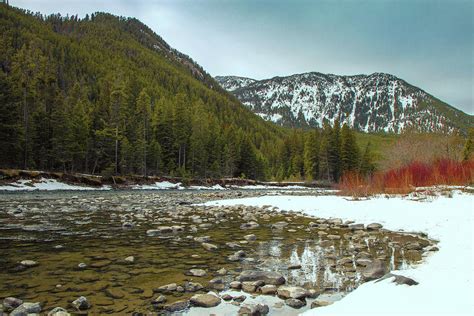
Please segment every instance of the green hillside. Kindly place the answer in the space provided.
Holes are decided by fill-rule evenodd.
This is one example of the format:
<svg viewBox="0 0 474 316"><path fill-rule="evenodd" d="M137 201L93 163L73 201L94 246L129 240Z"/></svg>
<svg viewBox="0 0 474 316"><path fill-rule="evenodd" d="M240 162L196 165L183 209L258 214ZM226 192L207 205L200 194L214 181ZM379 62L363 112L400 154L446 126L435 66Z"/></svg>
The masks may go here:
<svg viewBox="0 0 474 316"><path fill-rule="evenodd" d="M277 143L282 133L280 129L254 115L220 87L202 68L186 56L172 49L158 36L136 19L118 17L104 13L96 13L79 20L76 16L64 17L54 15L46 17L0 4L0 55L1 145L0 162L3 167L12 167L104 173L137 173L205 176L210 177L244 175L254 178L262 178Z"/></svg>

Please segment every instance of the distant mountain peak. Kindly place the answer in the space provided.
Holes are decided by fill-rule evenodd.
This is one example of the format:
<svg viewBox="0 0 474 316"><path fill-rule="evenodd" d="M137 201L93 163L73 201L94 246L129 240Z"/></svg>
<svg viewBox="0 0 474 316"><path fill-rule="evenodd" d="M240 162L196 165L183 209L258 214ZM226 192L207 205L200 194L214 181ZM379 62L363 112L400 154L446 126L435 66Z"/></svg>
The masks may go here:
<svg viewBox="0 0 474 316"><path fill-rule="evenodd" d="M426 132L450 132L456 130L464 131L470 126L474 125L474 118L439 100L422 90L391 74L378 72L367 75L351 75L345 76L315 72L309 72L282 77L277 76L270 79L258 80L243 77L231 76L220 76L215 78L223 88L234 94L240 101L255 113L263 118L284 126L297 127L321 127L324 121L332 122L337 118L354 128L367 132L390 132L399 133L407 129L415 129Z"/></svg>

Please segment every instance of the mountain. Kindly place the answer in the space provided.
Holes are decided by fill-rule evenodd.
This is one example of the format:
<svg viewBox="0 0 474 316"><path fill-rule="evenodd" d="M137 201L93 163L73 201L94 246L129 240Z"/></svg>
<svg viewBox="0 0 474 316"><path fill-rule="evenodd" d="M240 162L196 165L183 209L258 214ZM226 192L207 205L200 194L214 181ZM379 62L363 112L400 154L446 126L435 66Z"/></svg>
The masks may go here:
<svg viewBox="0 0 474 316"><path fill-rule="evenodd" d="M158 35L137 19L121 17L99 12L80 18L75 15L65 17L58 14L46 16L0 3L0 131L0 168L19 168L91 173L107 175L132 174L147 174L198 177L246 176L250 178L265 178L269 165L276 165L275 144L282 143L283 129L255 115L224 89L199 65L186 55L172 48Z"/></svg>
<svg viewBox="0 0 474 316"><path fill-rule="evenodd" d="M226 90L230 92L232 92L236 90L249 85L255 82L257 82L257 80L249 78L236 76L216 76L215 78L218 83Z"/></svg>
<svg viewBox="0 0 474 316"><path fill-rule="evenodd" d="M231 76L220 76L215 78L223 88L235 95L240 101L261 117L284 126L299 127L321 127L325 120L332 122L337 118L362 132L378 132L382 131L399 133L407 128L415 128L420 131L431 132L443 132L457 130L466 131L470 126L474 126L474 117L466 114L443 102L422 90L392 75L383 73L376 73L369 75L342 76L312 72L282 77L278 77L262 80Z"/></svg>

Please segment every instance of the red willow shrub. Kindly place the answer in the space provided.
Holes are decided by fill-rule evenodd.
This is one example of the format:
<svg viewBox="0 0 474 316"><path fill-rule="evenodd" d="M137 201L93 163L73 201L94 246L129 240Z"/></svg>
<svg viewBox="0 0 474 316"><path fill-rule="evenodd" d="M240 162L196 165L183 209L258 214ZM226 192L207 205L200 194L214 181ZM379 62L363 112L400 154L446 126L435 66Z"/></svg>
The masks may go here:
<svg viewBox="0 0 474 316"><path fill-rule="evenodd" d="M465 161L461 162L448 159L440 159L430 164L414 161L402 167L381 172L377 172L371 177L363 177L356 173L350 173L344 174L338 186L342 194L357 196L365 196L377 193L398 193L402 194L411 192L417 187L440 185L467 185L473 183L474 179L474 161Z"/></svg>

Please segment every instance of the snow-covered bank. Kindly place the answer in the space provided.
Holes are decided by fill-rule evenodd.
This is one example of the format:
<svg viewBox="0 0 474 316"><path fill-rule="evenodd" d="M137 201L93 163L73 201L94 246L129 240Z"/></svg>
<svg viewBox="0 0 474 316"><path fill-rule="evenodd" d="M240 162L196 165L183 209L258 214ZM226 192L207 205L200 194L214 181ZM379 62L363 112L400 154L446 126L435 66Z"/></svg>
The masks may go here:
<svg viewBox="0 0 474 316"><path fill-rule="evenodd" d="M452 198L441 196L434 197L429 196L422 202L399 197L386 198L378 197L360 201L354 201L338 196L269 196L209 202L208 205L250 205L257 206L272 205L284 210L302 211L309 215L326 218L335 217L367 224L379 221L386 229L428 233L429 237L438 240L440 251L433 253L419 265L407 269L400 273L419 282L418 286L397 285L390 279L379 282L370 282L362 285L339 302L332 305L307 311L304 315L474 315L474 262L473 258L474 232L474 195L456 191Z"/></svg>
<svg viewBox="0 0 474 316"><path fill-rule="evenodd" d="M0 186L0 191L34 191L41 190L39 191L73 190L109 190L112 188L108 185L99 187L94 187L82 185L74 185L62 182L52 179L41 178L37 180L33 180L21 179L15 182Z"/></svg>

